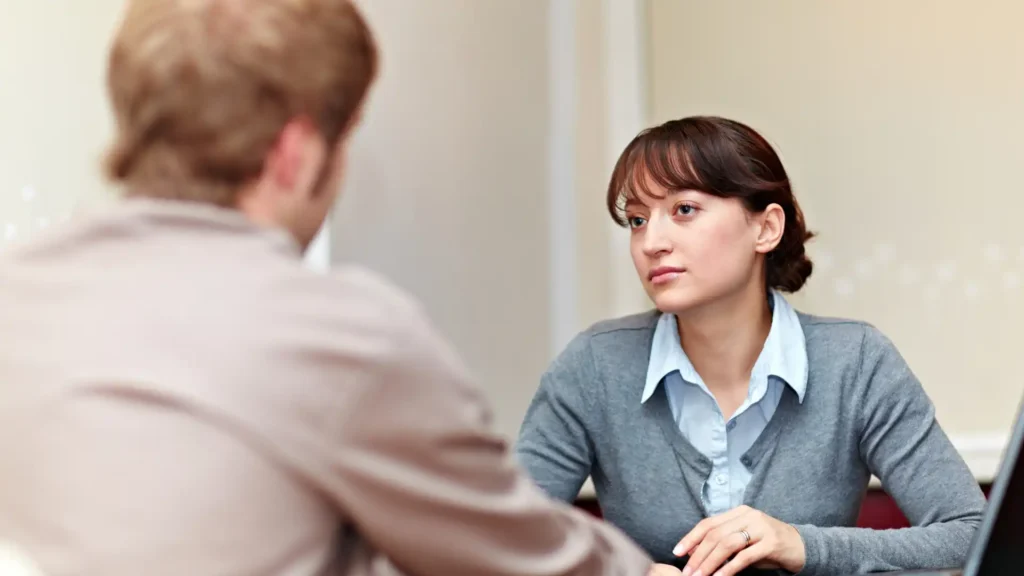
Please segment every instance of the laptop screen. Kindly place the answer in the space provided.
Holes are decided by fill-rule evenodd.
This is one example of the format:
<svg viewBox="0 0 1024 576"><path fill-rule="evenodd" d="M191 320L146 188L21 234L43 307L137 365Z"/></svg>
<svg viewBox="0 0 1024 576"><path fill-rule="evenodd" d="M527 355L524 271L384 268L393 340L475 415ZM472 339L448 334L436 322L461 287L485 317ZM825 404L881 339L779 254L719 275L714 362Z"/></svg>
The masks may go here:
<svg viewBox="0 0 1024 576"><path fill-rule="evenodd" d="M975 546L982 546L981 554L972 551L965 574L969 576L991 576L1014 575L1024 573L1024 480L1024 459L1021 454L1024 437L1024 404L1022 404L998 474L993 484L988 505L989 509L977 532Z"/></svg>

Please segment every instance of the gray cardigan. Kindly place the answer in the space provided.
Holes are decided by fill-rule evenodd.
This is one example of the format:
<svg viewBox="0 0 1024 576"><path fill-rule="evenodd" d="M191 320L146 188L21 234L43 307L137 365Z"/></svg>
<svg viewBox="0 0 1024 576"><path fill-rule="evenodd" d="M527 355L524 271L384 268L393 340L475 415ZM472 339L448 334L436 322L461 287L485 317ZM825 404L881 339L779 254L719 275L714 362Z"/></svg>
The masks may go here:
<svg viewBox="0 0 1024 576"><path fill-rule="evenodd" d="M809 376L803 404L788 387L771 422L741 461L753 472L745 494L745 503L797 528L806 546L806 567L801 573L812 576L903 569L962 566L986 501L977 482L937 422L932 402L892 343L876 329L864 323L799 314L807 345ZM706 515L700 495L712 463L679 434L662 387L646 404L640 404L657 312L602 322L576 337L542 377L541 384L527 412L517 446L517 457L538 484L553 497L572 502L588 476L592 476L604 517L632 537L658 561L670 560L672 546ZM884 531L854 528L871 475L875 474L915 527Z"/></svg>

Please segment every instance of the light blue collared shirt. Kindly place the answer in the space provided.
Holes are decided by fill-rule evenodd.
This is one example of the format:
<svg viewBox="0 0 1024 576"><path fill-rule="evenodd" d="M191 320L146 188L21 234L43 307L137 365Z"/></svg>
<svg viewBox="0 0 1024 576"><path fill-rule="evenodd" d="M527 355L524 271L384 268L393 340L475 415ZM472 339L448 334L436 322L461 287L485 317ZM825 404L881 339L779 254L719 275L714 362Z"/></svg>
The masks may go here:
<svg viewBox="0 0 1024 576"><path fill-rule="evenodd" d="M741 461L774 414L786 385L793 389L802 404L808 377L808 363L804 333L797 314L781 294L772 290L769 297L772 310L772 325L762 350L753 367L747 397L727 423L716 401L684 352L680 341L675 314L664 313L659 319L654 333L645 385L641 401L646 402L655 392L659 384L664 384L673 416L683 436L712 462L712 472L703 485L702 500L709 516L719 514L742 504L745 490L752 473Z"/></svg>

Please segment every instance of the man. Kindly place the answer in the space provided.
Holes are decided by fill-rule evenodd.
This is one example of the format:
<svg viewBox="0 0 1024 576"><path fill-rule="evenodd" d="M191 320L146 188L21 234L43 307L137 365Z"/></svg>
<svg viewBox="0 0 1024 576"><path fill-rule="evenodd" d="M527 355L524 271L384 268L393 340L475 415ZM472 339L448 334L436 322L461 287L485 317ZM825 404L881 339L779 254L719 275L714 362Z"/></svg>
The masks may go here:
<svg viewBox="0 0 1024 576"><path fill-rule="evenodd" d="M514 464L505 445L490 429L490 412L460 364L409 298L367 272L349 269L321 276L302 267L300 255L320 228L340 186L347 142L375 73L376 51L370 32L354 7L346 0L132 0L111 50L108 81L118 129L108 168L129 197L107 214L91 217L4 255L0 264L0 538L17 547L49 575L294 575L353 574L467 575L644 574L650 561L617 530L544 498Z"/></svg>

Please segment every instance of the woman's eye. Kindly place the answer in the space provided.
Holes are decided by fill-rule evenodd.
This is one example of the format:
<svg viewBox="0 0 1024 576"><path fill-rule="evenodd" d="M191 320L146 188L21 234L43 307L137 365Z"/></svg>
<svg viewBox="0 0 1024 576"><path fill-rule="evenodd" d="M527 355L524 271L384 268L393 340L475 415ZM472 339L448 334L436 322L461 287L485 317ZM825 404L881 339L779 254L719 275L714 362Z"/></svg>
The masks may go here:
<svg viewBox="0 0 1024 576"><path fill-rule="evenodd" d="M697 210L694 206L687 204L681 204L676 209L677 214L684 216L688 216L693 214Z"/></svg>
<svg viewBox="0 0 1024 576"><path fill-rule="evenodd" d="M636 228L640 227L645 223L645 219L641 217L635 216L628 219L629 226L632 228Z"/></svg>

